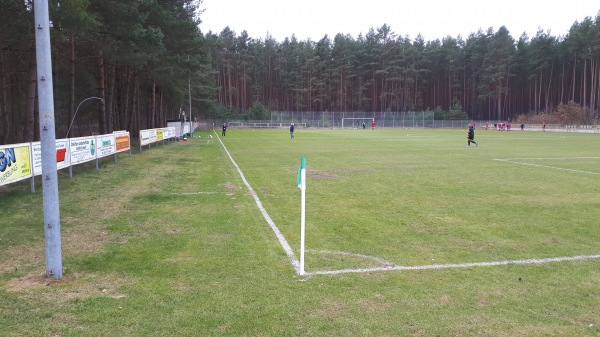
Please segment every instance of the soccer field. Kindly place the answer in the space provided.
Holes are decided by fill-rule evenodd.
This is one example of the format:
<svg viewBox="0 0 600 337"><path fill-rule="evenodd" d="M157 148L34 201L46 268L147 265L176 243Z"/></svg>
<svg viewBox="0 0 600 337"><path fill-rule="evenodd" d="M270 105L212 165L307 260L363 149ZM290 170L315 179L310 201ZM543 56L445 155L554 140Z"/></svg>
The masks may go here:
<svg viewBox="0 0 600 337"><path fill-rule="evenodd" d="M600 259L598 244L600 211L600 157L598 135L565 133L477 130L476 137L479 147L466 148L466 130L427 130L387 129L381 130L300 130L292 140L281 130L233 130L222 138L223 145L257 194L264 208L297 257L300 245L300 192L294 185L300 156L307 157L306 245L305 271L309 274L463 267L486 267L514 263L567 263L575 259Z"/></svg>
<svg viewBox="0 0 600 337"><path fill-rule="evenodd" d="M185 141L161 143L134 155L121 154L117 162L107 157L96 170L94 163L76 165L72 179L66 170L59 171L60 206L64 280L45 278L42 193L31 193L27 180L0 189L0 207L6 211L0 225L0 324L3 336L406 336L598 336L600 332L600 206L599 134L476 131L477 148L466 148L467 130L429 129L327 130L297 129L293 141L286 130L230 129L225 136L204 129ZM299 275L300 239L300 192L295 183L301 156L307 160L305 275Z"/></svg>

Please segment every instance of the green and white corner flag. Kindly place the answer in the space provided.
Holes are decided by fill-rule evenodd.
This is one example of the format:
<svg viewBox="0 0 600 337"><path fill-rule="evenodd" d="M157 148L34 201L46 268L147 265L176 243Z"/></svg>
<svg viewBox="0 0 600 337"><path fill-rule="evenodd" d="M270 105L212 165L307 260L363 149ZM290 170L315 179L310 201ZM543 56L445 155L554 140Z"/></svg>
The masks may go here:
<svg viewBox="0 0 600 337"><path fill-rule="evenodd" d="M305 171L304 174L304 178L302 173L302 171L306 169L306 159L307 158L303 157L301 159L300 168L299 166L297 177L296 184L298 188L302 188L302 183L305 176Z"/></svg>
<svg viewBox="0 0 600 337"><path fill-rule="evenodd" d="M301 190L301 234L300 261L299 274L304 276L304 266L305 228L305 212L306 190L306 158L302 156L300 166L298 172L296 184Z"/></svg>

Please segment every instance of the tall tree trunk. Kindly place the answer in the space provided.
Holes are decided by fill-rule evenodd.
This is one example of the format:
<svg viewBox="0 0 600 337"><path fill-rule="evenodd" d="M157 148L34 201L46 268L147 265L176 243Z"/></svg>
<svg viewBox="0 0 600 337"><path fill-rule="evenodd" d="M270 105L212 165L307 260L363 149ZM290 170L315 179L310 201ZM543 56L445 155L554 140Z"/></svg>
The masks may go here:
<svg viewBox="0 0 600 337"><path fill-rule="evenodd" d="M5 50L4 45L3 35L0 33L0 93L1 91L0 100L0 144L7 144L9 139L8 135L9 127L9 117L7 85L5 55L3 51Z"/></svg>
<svg viewBox="0 0 600 337"><path fill-rule="evenodd" d="M68 130L67 131L66 138L71 138L71 132L70 128L71 124L71 120L73 119L75 111L75 44L74 40L75 40L74 34L71 34L69 38L70 48L70 57L69 61L70 65L70 71L69 75L70 79L70 97L67 122L67 126Z"/></svg>
<svg viewBox="0 0 600 337"><path fill-rule="evenodd" d="M576 78L576 69L577 59L575 54L574 57L573 63L572 78L572 89L571 100L575 101L575 96Z"/></svg>
<svg viewBox="0 0 600 337"><path fill-rule="evenodd" d="M132 127L133 127L131 115L132 113L131 105L132 95L131 93L133 84L132 83L132 71L126 66L125 93L125 97L122 104L123 108L123 116L122 120L127 130L131 131Z"/></svg>
<svg viewBox="0 0 600 337"><path fill-rule="evenodd" d="M166 122L164 104L164 94L162 90L160 92L159 115L159 127L164 127L166 126Z"/></svg>
<svg viewBox="0 0 600 337"><path fill-rule="evenodd" d="M232 76L232 67L228 62L227 67L227 81L228 101L228 107L233 108L233 95Z"/></svg>
<svg viewBox="0 0 600 337"><path fill-rule="evenodd" d="M131 104L130 123L130 128L131 132L135 135L139 135L140 126L139 125L139 104L138 82L137 75L133 75L134 78L132 86L132 100Z"/></svg>
<svg viewBox="0 0 600 337"><path fill-rule="evenodd" d="M99 129L100 134L104 134L107 132L106 121L105 96L106 87L105 86L106 81L105 74L106 71L105 66L105 59L103 55L103 50L99 47L97 51L98 53L97 63L98 71L98 96L103 99L100 102L100 110L98 115Z"/></svg>
<svg viewBox="0 0 600 337"><path fill-rule="evenodd" d="M502 85L501 81L498 82L501 82L497 84L497 99L496 97L497 105L497 112L498 120L502 120Z"/></svg>
<svg viewBox="0 0 600 337"><path fill-rule="evenodd" d="M29 77L27 97L27 102L25 114L25 126L23 132L23 141L30 142L34 141L35 117L35 110L37 98L37 74L36 53L35 48L32 48L30 53L31 57L30 60Z"/></svg>
<svg viewBox="0 0 600 337"><path fill-rule="evenodd" d="M594 94L596 98L594 100L594 104L592 107L592 111L596 112L595 116L598 117L598 114L600 106L600 58L596 58L596 70L593 76L596 78L596 90L594 90Z"/></svg>
<svg viewBox="0 0 600 337"><path fill-rule="evenodd" d="M591 75L590 94L590 110L595 110L596 108L596 95L597 81L598 79L597 74L598 60L595 58L591 60L590 69L592 70L590 71Z"/></svg>
<svg viewBox="0 0 600 337"><path fill-rule="evenodd" d="M150 101L151 106L151 110L150 123L152 123L148 126L151 128L155 128L157 124L156 121L158 120L157 116L156 101L157 101L156 96L156 79L154 76L152 82L151 103Z"/></svg>
<svg viewBox="0 0 600 337"><path fill-rule="evenodd" d="M561 84L560 102L560 103L564 102L564 95L565 77L565 63L563 60L562 67Z"/></svg>
<svg viewBox="0 0 600 337"><path fill-rule="evenodd" d="M113 133L115 124L114 101L115 92L116 70L116 63L110 63L107 67L107 82L106 95L104 98L104 106L106 110L106 114L107 122L106 121L107 129L107 133Z"/></svg>
<svg viewBox="0 0 600 337"><path fill-rule="evenodd" d="M584 59L584 67L582 75L582 91L581 106L585 107L586 106L587 106L586 98L587 98L586 94L587 88L587 59Z"/></svg>
<svg viewBox="0 0 600 337"><path fill-rule="evenodd" d="M551 67L550 75L548 81L547 90L545 100L545 110L549 113L551 113L553 109L553 107L551 105L550 90L552 85L553 73L554 62L552 62Z"/></svg>

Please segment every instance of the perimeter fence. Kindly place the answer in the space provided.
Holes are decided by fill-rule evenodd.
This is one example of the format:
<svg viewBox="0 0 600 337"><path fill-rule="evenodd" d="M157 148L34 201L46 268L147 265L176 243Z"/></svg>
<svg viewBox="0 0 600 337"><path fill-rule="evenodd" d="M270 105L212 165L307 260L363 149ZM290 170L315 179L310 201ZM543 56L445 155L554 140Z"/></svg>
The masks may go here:
<svg viewBox="0 0 600 337"><path fill-rule="evenodd" d="M512 128L500 127L501 123L506 125L506 121L466 120L436 120L434 111L414 112L325 112L270 112L270 119L258 120L236 120L210 119L197 121L198 129L220 129L224 122L231 128L288 128L292 122L299 128L324 128L339 129L362 128L364 121L366 129L371 127L371 121L375 121L377 128L446 128L465 129L469 123L474 124L477 129L493 129L503 131L509 130L516 131L521 130L520 123L510 123ZM541 124L528 124L523 126L524 131L570 132L589 133L600 133L600 125L549 124L545 126Z"/></svg>

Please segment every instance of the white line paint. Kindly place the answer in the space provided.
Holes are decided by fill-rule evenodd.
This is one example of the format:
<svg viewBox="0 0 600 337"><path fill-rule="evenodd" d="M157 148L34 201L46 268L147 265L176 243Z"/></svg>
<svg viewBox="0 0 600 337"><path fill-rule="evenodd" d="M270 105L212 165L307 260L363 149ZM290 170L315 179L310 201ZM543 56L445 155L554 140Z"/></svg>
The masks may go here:
<svg viewBox="0 0 600 337"><path fill-rule="evenodd" d="M346 252L339 251L319 250L307 250L307 252L312 252L324 254L340 255L356 257L374 261L384 266L394 266L394 263L387 261L383 259L366 255Z"/></svg>
<svg viewBox="0 0 600 337"><path fill-rule="evenodd" d="M247 188L254 199L261 213L275 234L278 239L284 250L288 256L297 274L301 273L300 272L300 266L299 261L285 238L267 212L264 208L261 202L256 193L246 179L243 173L230 154L227 149L218 135L215 130L215 135L221 144L224 150L235 167Z"/></svg>
<svg viewBox="0 0 600 337"><path fill-rule="evenodd" d="M534 157L530 158L516 158L494 159L497 160L563 160L582 159L600 159L600 157L569 157L551 158Z"/></svg>
<svg viewBox="0 0 600 337"><path fill-rule="evenodd" d="M510 260L491 262L477 262L473 263L451 264L422 265L418 266L389 266L369 268L351 269L306 272L305 275L309 276L314 275L333 275L347 273L362 273L371 272L392 271L415 270L441 269L456 268L482 267L493 266L511 265L534 264L539 264L555 262L574 261L594 259L600 258L600 255L587 255L585 256L562 257L552 258L516 260Z"/></svg>
<svg viewBox="0 0 600 337"><path fill-rule="evenodd" d="M524 165L538 167L547 168L556 170L567 171L571 172L589 174L596 175L600 175L600 172L594 172L578 170L563 168L550 166L535 164L530 163L522 162L506 159L495 159L493 160L511 163ZM574 158L572 159L576 159L578 158ZM526 159L528 158L523 158Z"/></svg>

